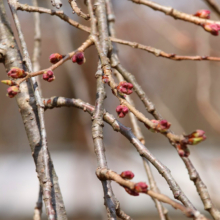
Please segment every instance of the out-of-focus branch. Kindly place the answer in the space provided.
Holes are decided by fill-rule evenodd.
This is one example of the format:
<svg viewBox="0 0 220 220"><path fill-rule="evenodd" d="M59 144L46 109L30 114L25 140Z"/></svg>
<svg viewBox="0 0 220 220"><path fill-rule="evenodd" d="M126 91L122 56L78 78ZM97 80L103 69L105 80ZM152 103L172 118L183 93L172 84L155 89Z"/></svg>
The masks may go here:
<svg viewBox="0 0 220 220"><path fill-rule="evenodd" d="M201 26L205 24L205 23L214 24L220 24L220 21L215 21L207 19L200 18L186 13L181 12L172 8L173 7L169 7L158 4L151 1L145 0L128 0L138 4L142 4L147 6L153 9L154 10L160 11L166 14L167 15L172 16L173 18L182 20L196 24Z"/></svg>
<svg viewBox="0 0 220 220"><path fill-rule="evenodd" d="M38 200L35 207L34 212L33 220L41 220L42 208L42 190L41 186L39 187Z"/></svg>
<svg viewBox="0 0 220 220"><path fill-rule="evenodd" d="M210 91L211 87L211 80L210 65L207 61L207 63L197 63L197 90L196 95L197 99L197 103L200 111L206 120L215 130L216 131L220 134L220 125L219 127L220 121L220 116L219 114L211 103ZM197 52L203 51L208 52L210 51L210 47L209 40L203 38L205 42L200 41L203 40L198 36L200 35L200 31L198 29L197 38L198 42L200 42L202 42L197 47Z"/></svg>
<svg viewBox="0 0 220 220"><path fill-rule="evenodd" d="M42 189L45 206L47 215L49 220L63 219L67 219L66 213L64 205L58 183L57 179L50 156L49 150L47 145L45 125L44 118L44 108L37 83L35 78L31 78L30 80L34 88L34 94L37 104L37 116L39 129L40 141L38 144L40 148L41 154L41 158L39 155L40 151L37 155L34 155L34 157L39 157L41 161L36 160L36 167L38 175ZM32 66L30 58L28 52L27 48L17 15L16 10L14 6L16 5L16 0L8 0L9 5L14 19L21 45L24 56L24 60L26 64L28 71L32 73ZM36 142L36 138L34 136L34 142ZM27 124L26 120L24 124Z"/></svg>
<svg viewBox="0 0 220 220"><path fill-rule="evenodd" d="M112 180L116 182L123 187L130 189L132 192L133 190L134 192L136 183L133 182L128 180L123 179L120 175L113 171L106 168L99 168L96 170L96 174L100 180ZM141 191L140 193L148 194L150 196L154 199L156 199L164 203L166 203L172 206L173 208L178 209L183 212L186 216L191 218L194 217L193 213L190 209L185 207L179 203L175 202L177 201L172 200L168 197L165 195L158 193L154 191L145 189L146 190Z"/></svg>
<svg viewBox="0 0 220 220"><path fill-rule="evenodd" d="M216 1L214 0L204 0L218 15L219 17L220 15L220 8Z"/></svg>
<svg viewBox="0 0 220 220"><path fill-rule="evenodd" d="M62 5L62 4L61 0L51 0L52 5L56 7L58 10Z"/></svg>
<svg viewBox="0 0 220 220"><path fill-rule="evenodd" d="M75 0L69 0L69 2L73 10L73 13L75 13L79 16L85 19L85 20L89 20L90 19L90 15L88 14L83 13L79 7L78 6Z"/></svg>
<svg viewBox="0 0 220 220"><path fill-rule="evenodd" d="M104 121L105 121L112 126L115 131L118 131L128 139L134 146L137 150L139 152L140 156L145 158L152 163L152 164L165 179L170 187L173 193L174 197L180 201L184 204L184 206L188 207L192 210L196 220L203 216L197 211L189 200L180 188L172 176L169 169L165 166L157 159L153 156L150 152L136 137L132 132L130 128L125 126L121 123L112 115L104 111ZM44 99L45 109L57 107L68 106L76 107L82 109L92 115L95 107L78 99L71 99L60 97L53 97L48 99Z"/></svg>

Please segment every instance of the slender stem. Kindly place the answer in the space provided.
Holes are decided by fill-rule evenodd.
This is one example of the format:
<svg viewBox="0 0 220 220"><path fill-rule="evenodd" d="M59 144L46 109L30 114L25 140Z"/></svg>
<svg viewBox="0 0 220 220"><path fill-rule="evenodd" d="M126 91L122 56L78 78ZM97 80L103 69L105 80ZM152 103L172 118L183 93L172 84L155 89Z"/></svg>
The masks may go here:
<svg viewBox="0 0 220 220"><path fill-rule="evenodd" d="M35 207L34 212L33 220L41 220L42 208L42 189L40 185L39 188L38 199Z"/></svg>
<svg viewBox="0 0 220 220"><path fill-rule="evenodd" d="M173 7L169 7L158 4L151 1L145 0L128 0L138 4L142 4L147 6L153 9L154 10L160 11L176 19L178 19L189 22L193 23L197 25L202 25L206 23L220 24L220 21L215 21L207 19L200 18L186 13L181 12L172 8Z"/></svg>

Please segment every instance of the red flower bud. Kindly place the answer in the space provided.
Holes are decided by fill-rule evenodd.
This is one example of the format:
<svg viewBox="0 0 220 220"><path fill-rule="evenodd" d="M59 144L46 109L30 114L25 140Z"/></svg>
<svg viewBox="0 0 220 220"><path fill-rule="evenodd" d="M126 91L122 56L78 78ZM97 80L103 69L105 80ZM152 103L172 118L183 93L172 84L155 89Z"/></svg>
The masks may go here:
<svg viewBox="0 0 220 220"><path fill-rule="evenodd" d="M201 10L197 11L194 15L195 16L206 19L209 19L210 17L210 11L208 10Z"/></svg>
<svg viewBox="0 0 220 220"><path fill-rule="evenodd" d="M125 116L129 111L130 110L126 107L128 106L120 105L118 107L117 105L116 112L117 112L119 117L121 118L125 117Z"/></svg>
<svg viewBox="0 0 220 220"><path fill-rule="evenodd" d="M148 185L147 184L143 182L138 182L140 183L136 183L134 187L134 191L138 193L141 192L146 192L148 189Z"/></svg>
<svg viewBox="0 0 220 220"><path fill-rule="evenodd" d="M46 81L51 82L56 79L55 78L53 71L49 70L48 70L46 71L45 71L43 75L43 79Z"/></svg>
<svg viewBox="0 0 220 220"><path fill-rule="evenodd" d="M133 89L133 85L130 83L128 83L124 81L122 81L122 83L121 81L117 87L117 89L118 91L123 93L129 95L133 92L132 89Z"/></svg>
<svg viewBox="0 0 220 220"><path fill-rule="evenodd" d="M196 130L196 131L186 136L185 137L184 143L192 145L195 145L201 142L202 141L206 140L205 132L202 130Z"/></svg>
<svg viewBox="0 0 220 220"><path fill-rule="evenodd" d="M120 175L122 178L127 179L133 179L134 177L134 173L130 171L123 171Z"/></svg>
<svg viewBox="0 0 220 220"><path fill-rule="evenodd" d="M178 144L176 145L178 153L180 157L188 157L190 154L189 147L188 149L187 145L183 144Z"/></svg>
<svg viewBox="0 0 220 220"><path fill-rule="evenodd" d="M24 70L21 69L17 67L12 67L10 71L7 73L9 77L17 79L18 78L23 78L27 75Z"/></svg>
<svg viewBox="0 0 220 220"><path fill-rule="evenodd" d="M20 86L12 86L7 89L8 95L11 99L12 98L20 92L19 87Z"/></svg>
<svg viewBox="0 0 220 220"><path fill-rule="evenodd" d="M132 190L128 188L124 187L125 191L129 194L133 196L139 196L139 193Z"/></svg>
<svg viewBox="0 0 220 220"><path fill-rule="evenodd" d="M211 33L212 35L217 36L218 36L219 33L218 32L220 29L220 25L216 24L212 23L214 24L209 23L205 23L203 26L203 27L206 31Z"/></svg>
<svg viewBox="0 0 220 220"><path fill-rule="evenodd" d="M84 56L84 53L82 51L78 51L73 55L72 60L73 63L77 63L77 64L81 65L86 62L86 60Z"/></svg>
<svg viewBox="0 0 220 220"><path fill-rule="evenodd" d="M55 54L51 54L49 58L50 62L53 64L57 63L59 61L64 57L58 53L53 53Z"/></svg>
<svg viewBox="0 0 220 220"><path fill-rule="evenodd" d="M2 80L1 82L7 85L12 86L16 85L16 83L11 80Z"/></svg>

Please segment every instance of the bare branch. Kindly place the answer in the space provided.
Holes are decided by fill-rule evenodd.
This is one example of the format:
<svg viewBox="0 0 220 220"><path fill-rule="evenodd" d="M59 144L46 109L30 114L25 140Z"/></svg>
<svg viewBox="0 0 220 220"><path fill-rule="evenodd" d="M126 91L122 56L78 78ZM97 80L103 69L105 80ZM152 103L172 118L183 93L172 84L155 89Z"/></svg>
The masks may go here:
<svg viewBox="0 0 220 220"><path fill-rule="evenodd" d="M34 212L33 220L41 220L42 208L42 189L40 185L39 187L38 200L35 207Z"/></svg>

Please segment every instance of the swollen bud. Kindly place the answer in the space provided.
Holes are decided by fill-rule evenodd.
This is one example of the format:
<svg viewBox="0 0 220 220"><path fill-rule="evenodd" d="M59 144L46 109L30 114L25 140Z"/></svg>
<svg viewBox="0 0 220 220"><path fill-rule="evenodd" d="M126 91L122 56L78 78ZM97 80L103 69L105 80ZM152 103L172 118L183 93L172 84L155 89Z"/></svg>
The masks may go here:
<svg viewBox="0 0 220 220"><path fill-rule="evenodd" d="M21 69L17 67L12 67L8 73L7 73L9 77L17 79L18 78L23 78L27 75L24 70Z"/></svg>
<svg viewBox="0 0 220 220"><path fill-rule="evenodd" d="M134 187L134 191L138 193L141 192L146 192L148 189L148 185L147 184L143 182L138 182L140 183L136 183Z"/></svg>
<svg viewBox="0 0 220 220"><path fill-rule="evenodd" d="M56 79L55 78L53 71L49 70L48 70L46 71L45 71L43 75L43 79L46 81L51 82Z"/></svg>
<svg viewBox="0 0 220 220"><path fill-rule="evenodd" d="M126 81L122 81L122 83L121 81L117 87L117 89L118 91L128 95L132 94L133 90L132 92L133 86L133 84L125 82Z"/></svg>
<svg viewBox="0 0 220 220"><path fill-rule="evenodd" d="M211 33L212 35L217 36L218 36L219 33L218 32L220 29L220 25L216 24L212 23L214 24L210 23L205 23L203 26L203 27L206 31Z"/></svg>
<svg viewBox="0 0 220 220"><path fill-rule="evenodd" d="M57 63L59 61L64 57L58 53L53 53L55 54L51 54L49 58L50 62L53 64Z"/></svg>
<svg viewBox="0 0 220 220"><path fill-rule="evenodd" d="M129 179L129 180L134 178L134 173L130 171L124 171L119 175L124 179Z"/></svg>
<svg viewBox="0 0 220 220"><path fill-rule="evenodd" d="M20 92L19 87L20 86L12 86L8 88L7 91L9 97L12 98L18 94Z"/></svg>
<svg viewBox="0 0 220 220"><path fill-rule="evenodd" d="M81 65L86 62L86 60L83 52L82 51L78 51L73 55L72 60L73 63L77 63L77 64Z"/></svg>
<svg viewBox="0 0 220 220"><path fill-rule="evenodd" d="M206 140L205 132L202 130L197 130L192 133L184 137L187 138L183 141L187 144L191 145L195 145L201 142L202 141Z"/></svg>
<svg viewBox="0 0 220 220"><path fill-rule="evenodd" d="M154 129L149 127L146 123L145 126L153 132L160 132L162 133L167 132L171 125L167 120L153 120L155 119L151 120L151 121L154 125Z"/></svg>
<svg viewBox="0 0 220 220"><path fill-rule="evenodd" d="M119 105L118 107L117 105L116 112L117 112L119 117L122 118L126 116L126 115L129 111L128 107L123 105Z"/></svg>
<svg viewBox="0 0 220 220"><path fill-rule="evenodd" d="M206 19L209 19L210 17L210 11L208 10L201 10L197 11L194 15L195 16Z"/></svg>
<svg viewBox="0 0 220 220"><path fill-rule="evenodd" d="M129 194L133 196L139 196L139 193L128 188L124 187L125 191Z"/></svg>
<svg viewBox="0 0 220 220"><path fill-rule="evenodd" d="M16 83L11 80L2 80L1 82L7 85L12 86L16 85Z"/></svg>

